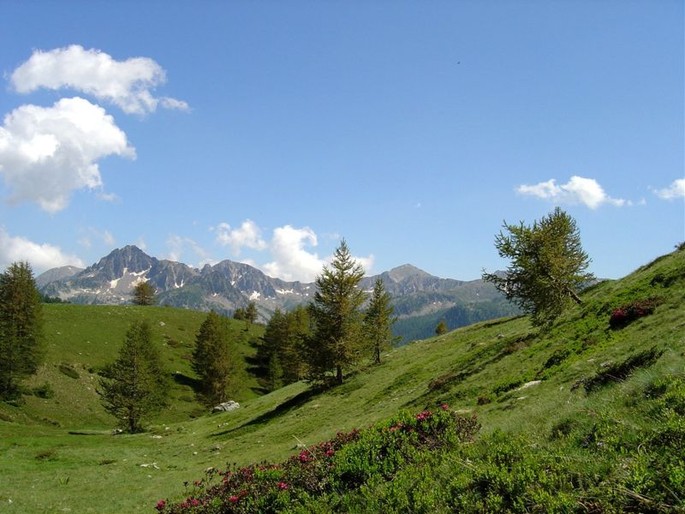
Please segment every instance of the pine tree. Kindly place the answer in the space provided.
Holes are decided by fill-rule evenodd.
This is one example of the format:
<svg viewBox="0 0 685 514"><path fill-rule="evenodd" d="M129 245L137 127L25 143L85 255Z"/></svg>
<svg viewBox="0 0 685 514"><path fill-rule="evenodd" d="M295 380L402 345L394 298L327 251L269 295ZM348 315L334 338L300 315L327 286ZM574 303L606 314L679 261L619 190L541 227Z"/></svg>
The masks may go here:
<svg viewBox="0 0 685 514"><path fill-rule="evenodd" d="M158 412L168 405L167 391L168 387L167 375L163 370L159 354L153 344L150 324L145 321L132 324L127 332L117 360L107 368L105 377L101 378L99 392L105 410L117 418L121 426L131 433L143 431L143 420Z"/></svg>
<svg viewBox="0 0 685 514"><path fill-rule="evenodd" d="M445 321L446 320L441 320L436 327L435 332L436 335L442 335L448 332L448 327Z"/></svg>
<svg viewBox="0 0 685 514"><path fill-rule="evenodd" d="M4 273L0 274L0 399L14 399L19 393L19 383L21 379L36 372L43 358L43 323L41 297L37 290L30 265L26 262L12 263Z"/></svg>
<svg viewBox="0 0 685 514"><path fill-rule="evenodd" d="M192 358L192 368L198 376L200 381L200 387L199 394L200 398L206 405L211 406L227 401L231 386L231 381L236 372L236 367L232 358L228 340L226 320L216 312L211 311L202 324L196 337L196 344Z"/></svg>
<svg viewBox="0 0 685 514"><path fill-rule="evenodd" d="M550 324L559 316L570 302L582 303L578 293L580 288L594 278L592 274L585 272L590 262L588 255L583 251L575 220L558 207L552 213L529 227L521 222L518 226L508 225L505 221L504 228L508 234L502 232L496 237L495 244L500 256L512 260L504 276L494 273L483 273L483 280L493 283L508 299L512 300L530 315L534 326L544 326Z"/></svg>
<svg viewBox="0 0 685 514"><path fill-rule="evenodd" d="M133 303L136 305L145 306L154 305L156 301L155 294L156 292L154 286L147 281L143 281L145 282L141 282L134 287L133 294Z"/></svg>
<svg viewBox="0 0 685 514"><path fill-rule="evenodd" d="M391 298L389 294L386 290L382 280L379 277L374 284L372 295L364 316L364 334L371 348L373 355L373 362L380 365L381 359L381 352L389 348L392 342L392 326L396 320L393 316L394 308L391 302Z"/></svg>
<svg viewBox="0 0 685 514"><path fill-rule="evenodd" d="M335 381L340 385L343 381L343 370L355 362L361 350L361 307L364 301L364 294L358 287L364 275L363 268L353 258L344 239L335 252L331 266L324 266L323 272L316 280L317 290L310 308L310 312L314 328L312 337L309 342L307 359L309 367L310 378L317 381L325 381L328 373L335 372Z"/></svg>
<svg viewBox="0 0 685 514"><path fill-rule="evenodd" d="M309 311L303 306L299 306L284 314L280 309L276 309L267 323L264 334L260 340L257 349L256 361L257 365L255 370L264 388L271 391L288 384L301 380L305 376L306 364L304 360L304 346L310 334Z"/></svg>

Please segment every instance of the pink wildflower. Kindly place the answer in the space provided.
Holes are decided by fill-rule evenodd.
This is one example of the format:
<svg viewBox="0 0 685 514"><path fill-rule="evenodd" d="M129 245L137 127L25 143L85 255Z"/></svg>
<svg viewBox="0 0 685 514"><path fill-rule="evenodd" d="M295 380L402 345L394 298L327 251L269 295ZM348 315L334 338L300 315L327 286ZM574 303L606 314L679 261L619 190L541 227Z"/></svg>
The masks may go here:
<svg viewBox="0 0 685 514"><path fill-rule="evenodd" d="M162 499L158 501L155 508L160 512L164 510L166 505L166 501L163 499Z"/></svg>
<svg viewBox="0 0 685 514"><path fill-rule="evenodd" d="M229 501L232 503L237 503L239 501L239 497L234 495L233 495L229 497Z"/></svg>
<svg viewBox="0 0 685 514"><path fill-rule="evenodd" d="M287 490L288 488L288 484L282 481L281 481L277 483L279 490Z"/></svg>

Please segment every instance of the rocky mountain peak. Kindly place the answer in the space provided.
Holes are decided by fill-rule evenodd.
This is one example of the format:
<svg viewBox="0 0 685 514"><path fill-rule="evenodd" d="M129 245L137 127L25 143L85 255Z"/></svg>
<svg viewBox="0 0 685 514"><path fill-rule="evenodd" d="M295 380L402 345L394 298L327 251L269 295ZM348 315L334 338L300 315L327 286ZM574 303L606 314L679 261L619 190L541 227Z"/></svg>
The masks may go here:
<svg viewBox="0 0 685 514"><path fill-rule="evenodd" d="M428 278L432 276L430 274L410 264L406 264L396 267L387 272L387 276L392 280L396 282L401 282L409 278Z"/></svg>

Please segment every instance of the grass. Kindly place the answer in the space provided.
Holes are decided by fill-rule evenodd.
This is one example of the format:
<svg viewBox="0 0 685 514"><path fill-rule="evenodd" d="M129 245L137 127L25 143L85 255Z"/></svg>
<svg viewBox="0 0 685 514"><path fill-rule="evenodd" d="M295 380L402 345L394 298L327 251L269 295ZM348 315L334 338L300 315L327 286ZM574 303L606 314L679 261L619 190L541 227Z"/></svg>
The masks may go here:
<svg viewBox="0 0 685 514"><path fill-rule="evenodd" d="M544 335L534 330L525 317L485 322L387 352L380 366L366 366L349 377L343 385L316 395L303 383L294 384L264 396L256 396L247 379L238 411L188 419L194 405L179 398L188 392L179 386L173 411L156 421L150 432L144 434L111 436L111 420L102 411L92 390L90 368L112 359L128 325L110 320L130 320L130 315L150 316L170 369L190 374L185 355L203 318L195 313L164 308L49 306L48 313L51 339L46 369L32 381L34 386L50 383L56 395L52 398L27 397L26 406L0 405L0 453L4 465L0 469L0 510L11 512L150 512L159 498L181 499L184 494L183 483L202 478L205 468L264 461L279 462L296 453L299 444L310 445L332 438L336 432L362 428L394 416L400 409L423 410L445 402L460 412L478 415L482 441L496 441L498 432L524 438L529 446L589 437L593 428L612 427L628 435L658 428L643 398L663 376L685 376L685 251L677 251L648 264L622 280L601 283L585 293L583 305L572 308ZM652 315L640 318L617 331L608 327L612 310L630 302L659 296L660 302ZM449 471L461 457L456 454L425 469L424 486L431 489L449 482ZM62 362L74 367L80 378L71 378L57 369ZM368 490L379 498L389 494L387 485L377 484ZM570 458L589 459L588 453L575 449ZM621 376L599 381L616 369L622 370ZM372 505L370 498L356 497L357 505Z"/></svg>

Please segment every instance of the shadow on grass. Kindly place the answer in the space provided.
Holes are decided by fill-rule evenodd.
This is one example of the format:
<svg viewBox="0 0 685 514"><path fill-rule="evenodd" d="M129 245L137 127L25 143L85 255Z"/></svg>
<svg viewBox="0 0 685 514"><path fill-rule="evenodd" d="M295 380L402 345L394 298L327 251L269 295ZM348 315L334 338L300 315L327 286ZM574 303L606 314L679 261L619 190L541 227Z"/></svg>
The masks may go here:
<svg viewBox="0 0 685 514"><path fill-rule="evenodd" d="M254 429L259 425L265 424L301 406L314 396L318 394L323 389L316 387L312 387L288 399L271 410L256 417L239 426L220 432L212 434L212 437L222 436L239 431L249 430L250 428Z"/></svg>
<svg viewBox="0 0 685 514"><path fill-rule="evenodd" d="M197 393L200 389L200 382L199 380L179 372L176 372L171 375L173 379L177 384L190 387L193 391Z"/></svg>

